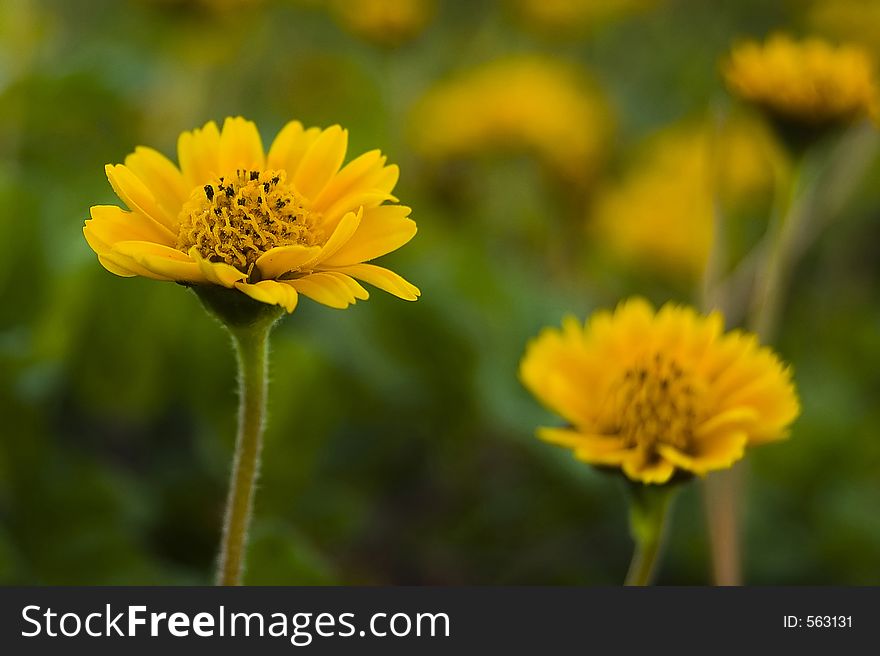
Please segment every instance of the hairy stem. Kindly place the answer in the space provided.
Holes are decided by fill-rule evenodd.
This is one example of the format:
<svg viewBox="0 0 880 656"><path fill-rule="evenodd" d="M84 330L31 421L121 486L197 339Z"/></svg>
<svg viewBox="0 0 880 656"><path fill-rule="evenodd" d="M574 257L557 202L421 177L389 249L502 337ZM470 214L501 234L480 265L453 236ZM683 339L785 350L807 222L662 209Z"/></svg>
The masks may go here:
<svg viewBox="0 0 880 656"><path fill-rule="evenodd" d="M237 354L239 377L239 406L238 431L229 491L227 499L224 526L216 581L218 585L228 586L241 585L248 531L251 519L254 493L259 468L267 398L267 363L268 337L273 321L263 321L254 324L230 327Z"/></svg>

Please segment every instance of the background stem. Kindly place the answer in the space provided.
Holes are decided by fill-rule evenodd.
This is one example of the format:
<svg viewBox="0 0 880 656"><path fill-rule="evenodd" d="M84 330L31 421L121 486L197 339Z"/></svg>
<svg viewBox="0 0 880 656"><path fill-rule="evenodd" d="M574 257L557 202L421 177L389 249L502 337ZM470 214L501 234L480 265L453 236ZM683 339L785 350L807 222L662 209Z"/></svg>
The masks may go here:
<svg viewBox="0 0 880 656"><path fill-rule="evenodd" d="M706 517L712 554L712 572L714 585L722 586L734 586L742 584L742 562L741 537L742 498L745 490L746 463L741 461L733 465L730 469L714 472L704 481L704 494Z"/></svg>
<svg viewBox="0 0 880 656"><path fill-rule="evenodd" d="M216 583L223 586L241 585L247 536L252 512L254 490L258 472L266 410L267 390L267 361L268 337L273 321L264 321L246 326L230 327L236 349L239 374L239 406L238 429L232 474L226 506L224 527Z"/></svg>

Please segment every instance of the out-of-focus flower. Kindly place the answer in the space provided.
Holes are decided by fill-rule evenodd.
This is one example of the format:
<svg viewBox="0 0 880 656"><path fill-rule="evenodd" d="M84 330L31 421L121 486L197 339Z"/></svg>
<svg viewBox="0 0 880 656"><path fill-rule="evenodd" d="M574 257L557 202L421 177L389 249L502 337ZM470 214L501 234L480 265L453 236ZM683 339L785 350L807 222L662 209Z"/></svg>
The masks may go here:
<svg viewBox="0 0 880 656"><path fill-rule="evenodd" d="M723 65L723 73L728 86L734 94L761 108L777 122L794 123L814 129L823 129L847 123L876 111L878 99L878 88L873 65L869 56L862 48L854 45L834 46L816 37L798 41L782 34L772 36L764 43L749 41L737 45Z"/></svg>
<svg viewBox="0 0 880 656"><path fill-rule="evenodd" d="M738 332L723 333L723 319L718 312L703 317L690 308L667 304L655 313L650 305L639 298L621 303L614 312L599 311L585 325L569 316L561 330L548 328L529 344L519 370L523 383L544 405L568 421L567 428L539 428L539 438L571 449L577 459L596 465L621 469L630 480L659 484L669 481L677 471L701 475L713 470L728 468L743 457L747 447L784 438L800 410L790 371L769 348L759 346L755 336Z"/></svg>
<svg viewBox="0 0 880 656"><path fill-rule="evenodd" d="M354 34L379 45L394 47L413 39L423 31L434 15L436 9L434 0L330 0L331 10L341 25Z"/></svg>
<svg viewBox="0 0 880 656"><path fill-rule="evenodd" d="M713 240L713 218L716 210L735 215L768 205L771 201L777 172L786 170L784 153L763 125L756 121L739 118L732 118L717 126L708 121L688 123L668 128L650 140L636 164L622 179L610 183L598 193L591 213L590 222L600 244L607 247L620 259L653 270L694 278L703 271Z"/></svg>
<svg viewBox="0 0 880 656"><path fill-rule="evenodd" d="M611 116L604 100L597 90L581 72L561 62L532 56L522 56L493 62L465 72L435 87L417 104L412 115L412 139L415 149L429 159L465 158L487 153L528 151L533 153L566 181L579 182L589 179L595 171L604 151L611 129Z"/></svg>
<svg viewBox="0 0 880 656"><path fill-rule="evenodd" d="M562 34L575 34L601 23L648 9L658 4L658 0L509 0L522 24L529 29L555 35Z"/></svg>
<svg viewBox="0 0 880 656"><path fill-rule="evenodd" d="M304 129L300 122L289 122L278 135L266 155L256 125L241 118L227 118L221 132L214 122L180 136L178 150L179 167L151 148L139 147L120 164L105 167L110 183L129 211L113 206L93 206L83 232L105 269L120 276L142 276L196 286L217 286L237 291L263 303L281 306L292 313L300 293L332 307L344 308L369 294L355 279L362 280L404 299L416 300L419 290L391 271L367 262L407 244L417 231L408 207L384 202L397 200L390 194L398 178L398 169L375 149L342 166L347 151L347 132L339 127Z"/></svg>

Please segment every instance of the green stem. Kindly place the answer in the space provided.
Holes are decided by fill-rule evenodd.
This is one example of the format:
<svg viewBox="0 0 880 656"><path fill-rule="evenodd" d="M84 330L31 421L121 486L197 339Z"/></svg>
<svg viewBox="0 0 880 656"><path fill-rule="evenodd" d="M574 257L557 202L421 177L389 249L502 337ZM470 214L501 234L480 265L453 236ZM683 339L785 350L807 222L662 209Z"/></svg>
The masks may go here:
<svg viewBox="0 0 880 656"><path fill-rule="evenodd" d="M784 300L788 280L794 257L793 246L810 210L805 198L811 191L806 181L807 159L802 159L795 164L789 188L783 192L770 227L771 240L768 244L763 267L759 269L753 293L751 312L749 319L749 328L754 332L766 343L773 340Z"/></svg>
<svg viewBox="0 0 880 656"><path fill-rule="evenodd" d="M677 486L666 485L662 486L633 484L631 489L629 520L631 534L635 542L635 549L624 585L629 586L646 586L651 584L663 549L666 532L667 520Z"/></svg>
<svg viewBox="0 0 880 656"><path fill-rule="evenodd" d="M267 363L268 337L274 320L236 326L229 326L236 349L239 374L239 416L233 468L227 502L216 583L227 586L241 585L248 530L251 518L256 479L258 474L267 400Z"/></svg>

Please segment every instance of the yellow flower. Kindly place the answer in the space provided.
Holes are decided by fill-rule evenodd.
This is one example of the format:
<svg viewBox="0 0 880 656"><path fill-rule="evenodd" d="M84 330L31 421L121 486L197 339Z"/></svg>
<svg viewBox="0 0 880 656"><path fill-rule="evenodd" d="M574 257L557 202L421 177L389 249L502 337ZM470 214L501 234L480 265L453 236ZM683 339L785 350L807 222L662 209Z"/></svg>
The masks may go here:
<svg viewBox="0 0 880 656"><path fill-rule="evenodd" d="M787 437L787 429L800 411L790 372L770 349L759 346L755 336L738 332L722 333L723 318L716 312L704 318L688 308L667 304L657 312L644 300L634 299L621 303L614 312L599 311L584 325L572 317L566 319L561 330L547 328L528 347L520 368L522 382L542 403L569 422L566 428L539 428L539 438L572 449L577 459L599 466L620 467L628 478L645 483L665 483L678 471L702 475L710 471L729 467L743 457L746 447Z"/></svg>
<svg viewBox="0 0 880 656"><path fill-rule="evenodd" d="M580 72L560 62L538 57L520 56L482 65L434 88L417 104L412 117L412 139L415 148L425 156L436 159L468 157L488 152L528 151L536 155L561 176L572 181L581 181L589 177L596 168L610 131L610 116L604 102Z"/></svg>
<svg viewBox="0 0 880 656"><path fill-rule="evenodd" d="M785 35L775 35L762 44L751 41L736 46L723 66L723 73L728 86L738 96L761 107L773 116L783 120L819 127L848 122L870 114L876 107L878 92L874 69L870 58L862 48L852 45L834 46L815 37L798 42Z"/></svg>
<svg viewBox="0 0 880 656"><path fill-rule="evenodd" d="M106 270L121 276L140 276L197 286L214 285L236 290L260 302L282 306L292 313L301 294L331 307L344 308L369 294L356 280L364 281L406 300L416 300L419 290L392 271L366 262L405 245L417 232L408 207L384 202L397 200L390 194L398 178L398 169L376 150L361 155L343 167L347 146L347 132L338 126L306 129L298 122L290 122L281 130L266 155L255 124L240 117L226 119L221 132L213 121L180 136L178 146L179 167L153 149L139 146L122 164L107 165L106 172L113 189L129 211L113 206L93 206L84 228L85 237Z"/></svg>
<svg viewBox="0 0 880 656"><path fill-rule="evenodd" d="M433 0L333 0L330 5L336 17L343 26L356 35L380 45L397 46L418 36L428 24L434 13L435 9Z"/></svg>
<svg viewBox="0 0 880 656"><path fill-rule="evenodd" d="M770 203L776 171L785 172L784 153L761 123L736 117L718 127L711 121L690 122L666 128L650 140L636 164L622 179L611 182L598 192L590 217L592 230L600 243L620 259L653 270L694 278L702 273L712 245L715 207L728 215L737 215Z"/></svg>

